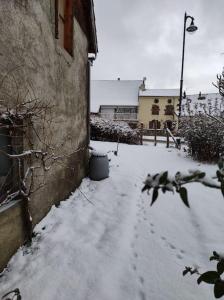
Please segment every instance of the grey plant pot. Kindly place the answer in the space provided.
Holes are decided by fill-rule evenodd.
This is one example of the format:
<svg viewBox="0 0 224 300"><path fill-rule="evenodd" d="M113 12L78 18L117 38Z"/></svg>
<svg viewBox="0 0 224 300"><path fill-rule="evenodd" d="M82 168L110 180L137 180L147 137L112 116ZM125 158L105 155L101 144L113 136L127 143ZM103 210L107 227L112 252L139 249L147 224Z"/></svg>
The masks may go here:
<svg viewBox="0 0 224 300"><path fill-rule="evenodd" d="M95 151L93 151L90 158L89 169L89 176L91 180L98 181L102 180L109 177L109 162L107 154L101 153L99 153Z"/></svg>

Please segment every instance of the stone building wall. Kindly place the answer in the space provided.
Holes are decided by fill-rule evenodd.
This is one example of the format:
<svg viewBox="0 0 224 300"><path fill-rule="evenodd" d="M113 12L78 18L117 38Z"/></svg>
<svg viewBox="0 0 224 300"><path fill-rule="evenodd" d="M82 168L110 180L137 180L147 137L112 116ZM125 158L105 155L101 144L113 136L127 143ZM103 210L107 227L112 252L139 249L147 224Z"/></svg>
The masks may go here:
<svg viewBox="0 0 224 300"><path fill-rule="evenodd" d="M33 223L37 224L47 213L53 205L66 198L80 183L86 173L88 161L88 138L87 134L88 118L87 114L88 100L88 42L86 37L78 23L74 17L74 53L73 57L68 54L65 49L61 48L55 38L55 17L54 0L1 0L0 5L0 107L6 103L12 107L18 102L26 101L32 99L38 99L51 106L42 120L37 120L36 129L38 135L30 132L30 140L24 140L24 150L28 150L31 145L33 149L43 149L45 142L50 144L54 150L54 155L64 157L61 163L55 163L48 172L40 170L34 184L37 188L43 181L45 185L31 196L30 207ZM21 230L21 226L18 226L18 239L16 233L13 236L16 249L23 241ZM4 255L4 262L0 260L0 269L11 255L13 251L8 251L8 255ZM8 250L1 248L4 243L3 236L0 236L0 253ZM17 209L17 218L20 211Z"/></svg>

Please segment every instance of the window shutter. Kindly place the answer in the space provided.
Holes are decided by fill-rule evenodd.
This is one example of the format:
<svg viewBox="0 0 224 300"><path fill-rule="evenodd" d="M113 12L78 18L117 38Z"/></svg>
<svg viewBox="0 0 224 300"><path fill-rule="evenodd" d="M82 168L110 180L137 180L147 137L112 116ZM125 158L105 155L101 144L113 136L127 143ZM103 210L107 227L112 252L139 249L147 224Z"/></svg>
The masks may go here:
<svg viewBox="0 0 224 300"><path fill-rule="evenodd" d="M58 0L55 0L55 38L58 39L59 39L59 30L58 26L59 26L58 18L59 14L58 9L58 4L59 6Z"/></svg>
<svg viewBox="0 0 224 300"><path fill-rule="evenodd" d="M73 55L73 21L74 9L73 0L66 0L65 11L64 15L65 17L64 43L64 47L72 57Z"/></svg>

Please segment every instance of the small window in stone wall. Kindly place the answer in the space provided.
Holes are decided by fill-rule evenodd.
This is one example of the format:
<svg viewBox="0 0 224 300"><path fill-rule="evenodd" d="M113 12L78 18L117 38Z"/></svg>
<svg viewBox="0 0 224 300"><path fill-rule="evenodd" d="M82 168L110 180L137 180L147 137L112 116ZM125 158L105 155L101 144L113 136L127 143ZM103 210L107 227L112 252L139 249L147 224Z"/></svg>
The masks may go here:
<svg viewBox="0 0 224 300"><path fill-rule="evenodd" d="M154 103L159 103L159 99L155 98L157 99L154 99Z"/></svg>
<svg viewBox="0 0 224 300"><path fill-rule="evenodd" d="M13 193L18 189L19 181L19 167L18 160L10 159L6 154L18 154L22 152L23 144L23 134L22 125L20 121L13 129L9 122L0 121L0 203L6 199L7 195Z"/></svg>
<svg viewBox="0 0 224 300"><path fill-rule="evenodd" d="M9 131L6 127L2 126L4 127L0 127L0 166L0 177L5 176L9 173L12 164L10 158L5 154L10 153L11 153L11 139Z"/></svg>
<svg viewBox="0 0 224 300"><path fill-rule="evenodd" d="M152 105L152 115L159 115L159 113L160 109L158 105Z"/></svg>
<svg viewBox="0 0 224 300"><path fill-rule="evenodd" d="M7 191L11 189L11 185L9 182L12 177L12 162L8 156L7 157L7 153L11 154L11 140L10 133L7 127L7 124L5 127L4 123L0 128L0 203L5 200L5 199L7 195Z"/></svg>
<svg viewBox="0 0 224 300"><path fill-rule="evenodd" d="M168 103L171 104L172 103L172 99L168 99Z"/></svg>
<svg viewBox="0 0 224 300"><path fill-rule="evenodd" d="M56 39L60 40L59 41L59 45L63 48L72 56L73 56L73 17L74 13L73 8L73 0L55 0L55 33Z"/></svg>

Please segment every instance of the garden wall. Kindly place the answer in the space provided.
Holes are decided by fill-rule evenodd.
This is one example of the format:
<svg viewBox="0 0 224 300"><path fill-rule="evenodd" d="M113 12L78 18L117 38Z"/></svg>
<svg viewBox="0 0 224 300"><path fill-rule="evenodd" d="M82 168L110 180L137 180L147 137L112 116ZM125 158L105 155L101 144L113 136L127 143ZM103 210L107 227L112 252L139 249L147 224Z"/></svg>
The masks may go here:
<svg viewBox="0 0 224 300"><path fill-rule="evenodd" d="M17 201L0 208L0 265L0 272L3 270L9 260L20 246L25 242L26 236L25 224L23 214L24 216L24 210L22 201Z"/></svg>

